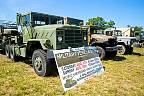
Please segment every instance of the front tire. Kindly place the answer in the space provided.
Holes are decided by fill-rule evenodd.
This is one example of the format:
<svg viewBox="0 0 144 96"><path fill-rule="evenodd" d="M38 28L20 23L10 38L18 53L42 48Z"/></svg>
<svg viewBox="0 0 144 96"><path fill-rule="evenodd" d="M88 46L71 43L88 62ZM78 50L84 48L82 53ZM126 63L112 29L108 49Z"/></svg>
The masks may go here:
<svg viewBox="0 0 144 96"><path fill-rule="evenodd" d="M47 76L49 73L47 67L48 69L48 61L46 52L40 49L36 50L35 50L32 57L32 64L36 74L40 76Z"/></svg>
<svg viewBox="0 0 144 96"><path fill-rule="evenodd" d="M122 55L126 54L126 47L123 45L117 45L118 47L118 51L117 49L118 54L122 54Z"/></svg>
<svg viewBox="0 0 144 96"><path fill-rule="evenodd" d="M99 56L102 61L105 57L105 53L106 54L104 49L102 47L96 46L96 47L99 52Z"/></svg>

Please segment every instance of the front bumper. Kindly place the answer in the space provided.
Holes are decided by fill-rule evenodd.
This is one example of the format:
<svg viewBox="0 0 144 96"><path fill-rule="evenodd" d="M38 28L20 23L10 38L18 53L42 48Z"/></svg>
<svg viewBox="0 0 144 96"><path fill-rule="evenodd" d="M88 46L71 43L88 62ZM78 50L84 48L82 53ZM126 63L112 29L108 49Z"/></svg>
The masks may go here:
<svg viewBox="0 0 144 96"><path fill-rule="evenodd" d="M108 51L117 51L118 47L116 46L112 47L106 47L105 50Z"/></svg>

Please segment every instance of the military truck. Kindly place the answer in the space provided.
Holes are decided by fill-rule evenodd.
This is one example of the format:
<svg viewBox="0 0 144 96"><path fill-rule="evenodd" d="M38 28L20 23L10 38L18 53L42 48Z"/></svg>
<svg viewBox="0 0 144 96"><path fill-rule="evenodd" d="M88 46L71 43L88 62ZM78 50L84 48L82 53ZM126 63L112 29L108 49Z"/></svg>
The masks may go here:
<svg viewBox="0 0 144 96"><path fill-rule="evenodd" d="M140 43L144 43L144 32L143 30L140 34L140 40L139 41Z"/></svg>
<svg viewBox="0 0 144 96"><path fill-rule="evenodd" d="M135 32L136 40L137 41L134 45L134 47L144 47L144 31L136 33Z"/></svg>
<svg viewBox="0 0 144 96"><path fill-rule="evenodd" d="M133 46L132 46L133 44L136 40L136 38L134 37L123 36L123 34L121 30L113 29L109 29L111 28L107 29L106 29L104 33L105 34L109 36L113 36L117 37L117 40L118 44L117 42L118 49L118 53L121 54L131 54L133 51Z"/></svg>
<svg viewBox="0 0 144 96"><path fill-rule="evenodd" d="M8 38L8 39L5 44L5 51L7 55L8 58L10 58L15 61L19 58L17 57L24 57L32 60L32 64L35 71L37 75L41 76L45 76L51 74L52 71L54 70L55 66L53 50L58 50L63 49L80 47L89 45L87 40L88 36L87 30L86 28L82 28L78 26L74 25L67 25L69 24L64 25L63 22L64 18L60 16L50 15L41 13L33 12L28 12L26 13L17 13L17 30L17 34L11 35L13 37ZM62 22L61 24L59 23Z"/></svg>
<svg viewBox="0 0 144 96"><path fill-rule="evenodd" d="M13 44L14 42L15 35L16 37L18 35L17 26L14 24L10 25L12 24L7 24L7 26L3 25L0 26L0 48L1 50L5 50L7 44ZM7 56L7 53L6 54Z"/></svg>
<svg viewBox="0 0 144 96"><path fill-rule="evenodd" d="M104 59L106 57L114 58L117 54L117 41L115 37L111 36L107 36L103 34L104 29L97 26L87 26L88 28L88 35L89 33L88 37L89 35L88 39L89 45L93 46L97 46L96 47L99 51L99 55L101 59Z"/></svg>

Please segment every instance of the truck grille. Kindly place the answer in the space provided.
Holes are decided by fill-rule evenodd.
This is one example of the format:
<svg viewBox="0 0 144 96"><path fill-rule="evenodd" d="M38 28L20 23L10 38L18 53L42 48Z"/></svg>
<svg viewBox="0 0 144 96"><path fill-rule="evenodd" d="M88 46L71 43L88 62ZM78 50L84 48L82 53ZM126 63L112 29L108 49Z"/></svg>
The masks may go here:
<svg viewBox="0 0 144 96"><path fill-rule="evenodd" d="M116 39L109 39L108 41L111 47L112 46L116 46L117 44L117 43Z"/></svg>
<svg viewBox="0 0 144 96"><path fill-rule="evenodd" d="M87 38L88 38L87 35L87 31L85 30L64 30L62 33L62 35L58 35L58 36L62 36L63 37L63 41L60 43L61 42L56 43L58 44L57 47L58 45L57 49L61 49L71 47L73 48L85 46L88 44L87 41L88 43ZM86 37L86 40L84 40L84 37Z"/></svg>
<svg viewBox="0 0 144 96"><path fill-rule="evenodd" d="M65 43L70 47L79 47L83 46L83 44L84 40L83 40L85 35L86 38L87 34L86 31L76 30L65 30L65 36L64 40L65 38Z"/></svg>
<svg viewBox="0 0 144 96"><path fill-rule="evenodd" d="M82 32L81 32L78 30L72 31L74 30L66 30L65 33L65 43L69 43L67 44L74 43L78 43L82 42L83 37L81 36L83 35Z"/></svg>

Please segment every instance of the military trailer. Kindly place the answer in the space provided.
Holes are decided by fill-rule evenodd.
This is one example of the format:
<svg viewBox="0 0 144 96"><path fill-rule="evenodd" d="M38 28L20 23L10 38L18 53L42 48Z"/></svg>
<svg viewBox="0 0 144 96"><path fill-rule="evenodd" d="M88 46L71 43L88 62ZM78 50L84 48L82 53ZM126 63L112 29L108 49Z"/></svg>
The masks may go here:
<svg viewBox="0 0 144 96"><path fill-rule="evenodd" d="M117 37L117 40L118 44L117 42L118 49L118 53L121 54L131 54L133 51L133 45L132 47L133 43L137 40L136 39L135 37L124 36L122 31L121 30L113 29L106 29L104 33L105 34L109 36L113 36Z"/></svg>
<svg viewBox="0 0 144 96"><path fill-rule="evenodd" d="M101 59L104 59L105 57L110 58L114 58L117 54L117 39L115 37L111 36L107 36L103 34L104 29L101 28L97 26L87 26L88 28L88 35L89 33L88 37L88 41L89 45L93 46L97 46L96 47L99 51L99 55Z"/></svg>
<svg viewBox="0 0 144 96"><path fill-rule="evenodd" d="M74 25L67 25L69 24L64 25L64 18L60 16L50 15L41 13L33 12L30 12L26 13L17 13L17 21L18 31L18 35L14 36L13 41L13 43L6 43L6 47L5 50L7 54L8 57L15 61L16 59L17 61L18 57L23 57L28 58L32 60L32 64L35 71L39 76L45 76L51 74L52 71L55 66L54 61L53 50L57 50L71 48L69 47L74 48L78 47L87 46L88 44L87 38L88 38L87 30L86 28L82 28L78 26Z"/></svg>

